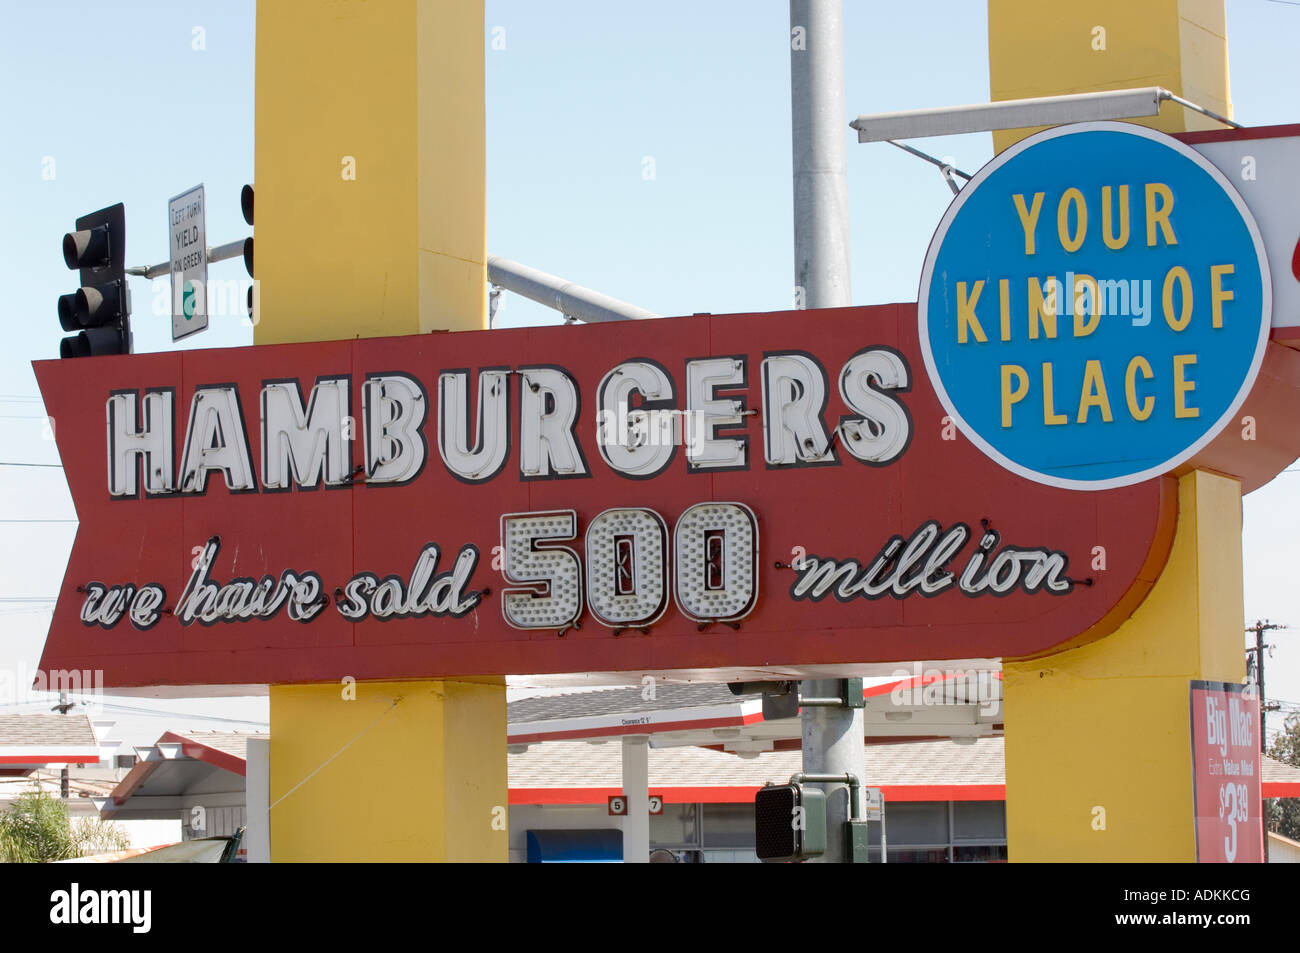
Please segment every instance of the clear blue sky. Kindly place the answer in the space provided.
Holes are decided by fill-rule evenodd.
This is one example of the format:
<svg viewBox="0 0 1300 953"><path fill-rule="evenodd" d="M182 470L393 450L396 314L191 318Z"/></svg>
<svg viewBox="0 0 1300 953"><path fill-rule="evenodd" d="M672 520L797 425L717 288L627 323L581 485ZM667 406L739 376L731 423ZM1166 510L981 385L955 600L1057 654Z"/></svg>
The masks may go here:
<svg viewBox="0 0 1300 953"><path fill-rule="evenodd" d="M653 4L519 0L487 0L484 42L504 27L505 50L487 49L488 249L665 314L775 310L790 307L792 278L788 5L782 0L662 0ZM0 462L58 462L53 442L42 438L43 420L30 362L59 352L55 298L77 284L61 262L59 240L78 215L123 200L127 206L129 264L155 263L167 258L166 200L200 181L207 187L210 245L246 235L236 197L253 172L254 4L249 0L5 3L0 51L0 285L5 291L8 345L0 350ZM925 0L903 5L846 0L847 120L855 114L988 99L986 5L978 0ZM924 250L950 195L935 169L884 144L850 143L849 158L854 303L914 300ZM1238 121L1251 125L1300 121L1300 81L1294 65L1300 32L1300 6L1267 0L1230 0L1228 10L1232 94ZM1300 474L1287 474L1246 500L1246 614L1300 624ZM75 524L0 522L0 599L52 596L61 578ZM0 466L0 519L76 519L60 470ZM0 666L35 665L48 623L48 611L0 602ZM1300 702L1300 631L1279 634L1269 681L1273 694ZM150 284L133 278L137 351L171 349L168 319L152 316ZM982 135L916 143L972 173L992 155L990 137ZM219 318L187 347L251 344L251 329L232 318ZM507 295L499 324L552 323L556 314ZM226 702L177 705L262 718L265 706ZM243 278L242 264L212 265L211 278ZM643 178L646 157L654 158L655 178Z"/></svg>

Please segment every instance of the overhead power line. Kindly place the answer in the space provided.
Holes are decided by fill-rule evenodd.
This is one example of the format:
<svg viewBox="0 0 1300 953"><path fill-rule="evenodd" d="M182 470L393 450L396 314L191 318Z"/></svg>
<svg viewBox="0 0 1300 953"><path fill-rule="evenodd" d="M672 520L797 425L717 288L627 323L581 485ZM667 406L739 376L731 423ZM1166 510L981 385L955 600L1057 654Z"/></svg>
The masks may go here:
<svg viewBox="0 0 1300 953"><path fill-rule="evenodd" d="M236 724L253 725L267 725L266 721L234 718L196 713L134 707L107 702L102 702L102 708L158 717L165 717Z"/></svg>
<svg viewBox="0 0 1300 953"><path fill-rule="evenodd" d="M116 704L107 701L99 703L100 708L150 717L161 717L194 721L224 723L240 725L265 726L269 723L264 720L242 719L191 712L144 708ZM43 707L49 705L49 699L39 698L32 698L22 701L0 703L0 708ZM77 700L73 704L86 704L87 692L71 692L70 696ZM51 695L56 693L46 692ZM32 694L38 694L33 690Z"/></svg>

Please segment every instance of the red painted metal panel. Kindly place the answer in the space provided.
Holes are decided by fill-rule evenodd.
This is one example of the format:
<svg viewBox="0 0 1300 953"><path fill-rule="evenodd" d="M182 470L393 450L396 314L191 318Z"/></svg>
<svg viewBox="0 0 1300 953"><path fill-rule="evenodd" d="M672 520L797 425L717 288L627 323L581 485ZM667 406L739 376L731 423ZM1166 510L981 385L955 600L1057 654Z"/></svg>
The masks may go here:
<svg viewBox="0 0 1300 953"><path fill-rule="evenodd" d="M1101 637L1127 617L1162 568L1173 530L1175 496L1168 478L1103 493L1067 491L1032 483L999 468L946 423L919 356L914 305L887 306L376 339L36 363L36 369L81 522L41 663L44 669L103 669L106 686L278 683L374 678L823 664L1034 655L1079 636ZM683 447L659 476L635 480L610 468L596 446L596 398L602 379L621 362L650 358L671 375L676 408L686 409L686 362L713 355L736 355L746 361L746 386L719 394L763 410L763 357L776 351L809 354L826 372L826 430L855 415L836 387L844 363L865 348L893 348L909 366L911 390L893 393L911 418L911 439L902 455L884 465L866 466L837 443L829 466L770 467L764 463L764 413L746 416L734 433L748 439L748 466L723 472L690 468ZM654 509L671 529L688 506L705 501L741 502L756 513L760 551L758 604L737 626L696 624L673 603L647 633L608 629L584 611L579 629L513 629L501 617L501 574L492 567L503 513L576 510L579 538L568 544L582 557L587 524L608 507ZM418 379L428 399L425 465L409 483L265 492L258 396L265 381L298 379L304 399L322 376L351 375L352 466L363 463L363 388L367 375L396 371ZM481 484L454 478L438 452L439 371L468 368L475 400L478 368L564 367L576 384L580 401L575 434L589 474L580 478L523 479L520 470L521 374L510 374L509 452L503 470ZM206 493L176 492L152 498L112 498L106 480L105 402L114 391L173 388L177 482L195 386L236 384L257 492L230 493L219 474L211 474ZM894 534L909 539L928 521L969 526L972 536L947 566L959 576L981 538L981 519L1000 534L1000 544L1066 554L1070 591L968 595L954 586L932 596L796 600L790 590L799 574L787 567L800 553L868 565ZM168 613L143 632L125 618L109 628L80 621L87 583L165 587L165 607L175 610L198 550L213 536L221 538L211 581L315 572L328 602L307 623L276 617L187 625ZM462 547L474 546L480 556L465 591L492 590L466 615L350 620L341 613L334 594L361 572L408 581L423 545L439 546L438 572L448 571ZM1105 549L1105 570L1092 569L1098 546Z"/></svg>

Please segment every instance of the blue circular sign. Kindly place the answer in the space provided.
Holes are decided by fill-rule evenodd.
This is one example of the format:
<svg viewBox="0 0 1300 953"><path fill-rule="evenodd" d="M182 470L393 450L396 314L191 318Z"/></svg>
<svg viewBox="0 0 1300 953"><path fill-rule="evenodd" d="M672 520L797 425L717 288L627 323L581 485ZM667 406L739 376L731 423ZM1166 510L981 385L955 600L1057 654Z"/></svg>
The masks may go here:
<svg viewBox="0 0 1300 953"><path fill-rule="evenodd" d="M1060 487L1098 490L1130 485L1167 472L1196 453L1228 424L1249 392L1262 361L1271 321L1271 283L1263 245L1254 219L1229 181L1194 150L1159 132L1125 123L1100 122L1055 128L1025 139L996 157L967 184L946 212L927 253L918 300L920 341L928 372L943 405L964 434L1001 465L1034 481Z"/></svg>

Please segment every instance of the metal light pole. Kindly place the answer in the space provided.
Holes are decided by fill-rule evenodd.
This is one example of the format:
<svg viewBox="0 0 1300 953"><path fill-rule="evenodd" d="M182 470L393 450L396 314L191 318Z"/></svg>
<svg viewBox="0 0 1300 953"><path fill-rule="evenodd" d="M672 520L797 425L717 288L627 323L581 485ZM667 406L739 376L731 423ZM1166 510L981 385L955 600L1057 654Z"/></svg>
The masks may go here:
<svg viewBox="0 0 1300 953"><path fill-rule="evenodd" d="M795 306L810 308L842 307L851 304L848 207L847 200L847 141L841 0L790 0L790 18L795 274ZM817 707L804 709L802 716L803 771L808 774L860 776L864 769L864 725L862 708ZM848 859L843 833L851 808L848 784L823 784L827 797L828 846L820 862L841 863ZM800 686L804 697L838 696L840 684L833 680L807 680Z"/></svg>
<svg viewBox="0 0 1300 953"><path fill-rule="evenodd" d="M841 0L790 0L794 230L796 303L808 308L842 307L851 304L847 170L847 141Z"/></svg>

